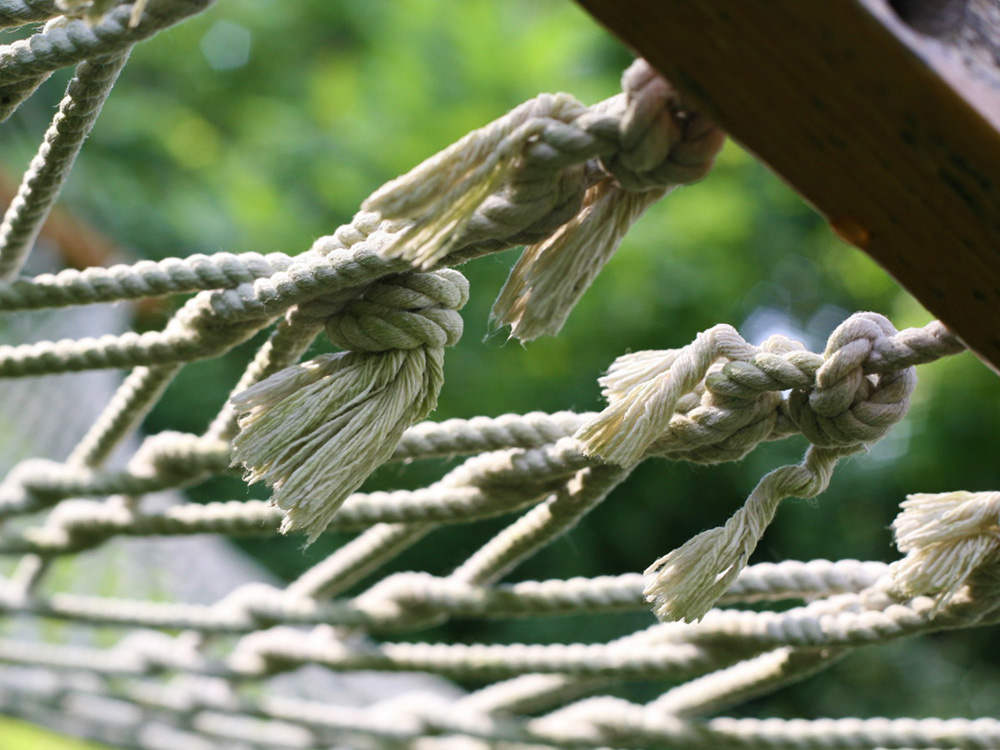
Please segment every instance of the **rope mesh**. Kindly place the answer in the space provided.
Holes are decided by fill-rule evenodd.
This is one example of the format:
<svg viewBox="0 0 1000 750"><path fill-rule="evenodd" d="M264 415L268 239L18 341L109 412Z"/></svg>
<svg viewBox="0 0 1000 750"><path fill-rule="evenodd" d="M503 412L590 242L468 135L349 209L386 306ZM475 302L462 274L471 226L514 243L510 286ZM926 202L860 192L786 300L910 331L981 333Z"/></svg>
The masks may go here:
<svg viewBox="0 0 1000 750"><path fill-rule="evenodd" d="M821 355L779 336L753 347L728 326L715 326L683 349L623 356L602 381L609 406L603 413L537 413L411 424L433 408L443 348L460 335L464 279L448 267L511 246L528 245L494 311L522 340L556 332L636 217L675 187L707 173L723 135L640 60L623 76L623 94L588 108L566 95L537 97L377 191L353 220L299 256L224 253L17 278L79 149L133 44L211 5L203 0L163 0L136 4L0 0L4 26L49 21L28 40L0 47L0 91L7 116L55 69L80 65L0 230L0 306L4 313L194 293L163 330L0 347L0 378L129 367L128 377L65 461L31 459L17 464L0 486L0 554L20 561L13 575L0 581L3 614L128 629L108 645L29 637L0 638L0 711L122 747L229 747L284 748L459 743L472 746L831 748L998 748L1000 720L757 720L707 717L816 673L859 646L1000 621L996 493L913 496L896 526L905 559L895 565L847 560L745 565L782 497L814 497L825 488L839 459L866 449L905 415L916 366L964 350L940 322L898 333L882 316L860 312L839 326ZM811 443L802 462L767 474L734 518L655 562L645 574L500 583L517 564L560 537L612 492L638 462L653 457L708 463L737 460L761 443L795 434ZM128 537L318 535L328 529L357 534L290 584L248 583L212 604L41 591L56 562ZM107 464L186 363L220 355L269 327L270 335L205 433L148 435L120 469ZM412 640L450 618L513 618L648 611L652 607L663 622L604 644L451 644ZM271 692L277 678L299 676L304 666L336 673L418 672L486 684L470 693L437 688L355 707ZM343 594L439 526L513 514L520 516L445 577L412 571L387 575L358 595ZM231 471L234 439L239 460L281 494L278 500L152 505L144 495L183 488ZM436 482L413 491L356 492L379 463L466 457ZM644 705L605 694L623 680L651 680L673 686ZM295 365L323 329L348 353ZM357 467L332 476L328 454L339 444L337 460ZM271 414L279 426L252 432Z"/></svg>

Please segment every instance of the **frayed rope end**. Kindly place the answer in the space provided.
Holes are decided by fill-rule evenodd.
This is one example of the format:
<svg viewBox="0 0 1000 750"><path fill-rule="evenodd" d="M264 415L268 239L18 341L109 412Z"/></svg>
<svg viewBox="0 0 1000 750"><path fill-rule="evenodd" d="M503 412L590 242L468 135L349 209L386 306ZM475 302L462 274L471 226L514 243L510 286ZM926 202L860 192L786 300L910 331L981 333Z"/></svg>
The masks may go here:
<svg viewBox="0 0 1000 750"><path fill-rule="evenodd" d="M468 283L458 271L446 270L430 274L407 274L377 282L326 322L326 332L335 344L351 351L318 357L309 362L283 370L232 398L241 430L233 441L233 462L245 466L248 482L263 481L274 490L271 503L287 511L280 532L305 530L310 544L327 526L341 505L377 467L389 459L405 430L434 410L443 381L444 347L457 343L462 331L462 320L457 311L468 300Z"/></svg>
<svg viewBox="0 0 1000 750"><path fill-rule="evenodd" d="M461 239L464 230L476 211L486 198L501 188L510 170L510 164L506 162L488 163L484 168L475 171L446 194L445 198L431 204L425 213L381 251L383 256L389 258L401 258L411 263L419 270L427 270L437 265L454 249ZM377 211L386 218L408 218L405 203L402 208L391 205L396 201L387 199L383 203L377 192L364 205L364 209Z"/></svg>
<svg viewBox="0 0 1000 750"><path fill-rule="evenodd" d="M280 532L306 531L310 545L326 527L346 498L357 489L374 469L389 459L402 434L411 424L422 419L434 408L438 387L426 373L441 367L426 367L425 350L396 350L384 353L350 353L327 355L305 364L282 371L234 398L241 430L233 442L233 461L246 467L245 478L250 483L262 481L273 489L272 504L287 511Z"/></svg>
<svg viewBox="0 0 1000 750"><path fill-rule="evenodd" d="M657 618L664 622L676 621L693 622L701 619L727 590L743 567L744 561L732 558L733 544L727 544L725 529L720 527L699 534L680 547L657 560L645 572L644 598L650 603Z"/></svg>
<svg viewBox="0 0 1000 750"><path fill-rule="evenodd" d="M432 268L445 258L461 240L465 228L483 202L501 189L517 162L526 143L544 127L544 119L529 121L513 128L503 118L492 125L470 134L452 146L427 160L406 174L388 183L371 195L362 205L363 210L376 212L386 219L412 220L413 224L381 251L385 257L405 259L422 271Z"/></svg>
<svg viewBox="0 0 1000 750"><path fill-rule="evenodd" d="M656 190L640 193L628 193L609 178L591 188L585 198L584 209L544 242L527 247L511 272L492 309L491 317L501 324L510 326L512 336L522 341L532 341L544 335L554 335L559 332L573 308L615 252L629 228L666 191Z"/></svg>
<svg viewBox="0 0 1000 750"><path fill-rule="evenodd" d="M945 493L909 495L892 526L897 546L906 556L889 567L897 590L909 597L924 595L936 598L935 612L948 603L962 588L976 570L1000 558L1000 492L978 492L957 491Z"/></svg>
<svg viewBox="0 0 1000 750"><path fill-rule="evenodd" d="M746 343L731 326L720 324L699 334L691 344L681 349L639 353L620 357L601 381L609 406L575 434L586 454L598 457L607 462L625 466L633 465L644 457L650 446L666 431L682 397L694 391L703 380L712 365L722 357L747 360L757 352L756 348Z"/></svg>

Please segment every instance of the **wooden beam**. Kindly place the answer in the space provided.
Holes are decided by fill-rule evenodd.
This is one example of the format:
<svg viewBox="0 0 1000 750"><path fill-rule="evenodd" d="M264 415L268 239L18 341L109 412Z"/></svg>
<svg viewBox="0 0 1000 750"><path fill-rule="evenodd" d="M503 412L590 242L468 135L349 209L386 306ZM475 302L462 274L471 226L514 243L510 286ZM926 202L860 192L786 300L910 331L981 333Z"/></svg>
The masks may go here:
<svg viewBox="0 0 1000 750"><path fill-rule="evenodd" d="M701 108L808 200L844 239L870 255L999 373L1000 369L1000 5L994 0L797 0L577 0L588 11L661 72L691 101Z"/></svg>

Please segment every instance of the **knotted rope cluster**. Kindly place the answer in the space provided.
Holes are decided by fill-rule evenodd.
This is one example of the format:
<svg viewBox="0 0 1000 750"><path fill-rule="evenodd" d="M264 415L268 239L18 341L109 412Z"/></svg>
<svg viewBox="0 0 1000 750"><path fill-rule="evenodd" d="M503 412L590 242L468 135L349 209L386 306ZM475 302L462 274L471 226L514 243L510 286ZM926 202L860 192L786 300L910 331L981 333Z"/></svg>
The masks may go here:
<svg viewBox="0 0 1000 750"><path fill-rule="evenodd" d="M539 98L467 138L371 196L364 207L398 222L372 226L364 214L349 241L362 242L377 231L395 234L380 253L427 269L444 261L458 247L482 246L486 234L496 236L504 218L505 245L522 239L524 233L550 238L527 248L498 300L498 310L508 302L519 308L517 319L531 313L547 332L555 332L635 219L673 184L697 180L707 172L724 136L700 115L680 109L672 89L642 60L623 75L624 94L590 110L564 96ZM397 351L397 357L323 359L279 373L234 399L242 432L234 441L234 459L248 467L247 480L263 480L276 490L272 502L289 511L282 530L309 529L310 542L325 528L342 502L392 451L405 429L431 412L441 385L440 342L443 330L429 308L418 317L406 312L421 301L402 299L399 284L390 288L380 281L324 325L333 342L351 351ZM538 335L525 318L522 325L511 319L513 334L529 339ZM546 302L545 313L526 302L533 295ZM298 306L296 316L309 318L308 305ZM416 353L433 352L419 367ZM322 395L335 391L341 395L331 400ZM554 283L568 294L545 287Z"/></svg>
<svg viewBox="0 0 1000 750"><path fill-rule="evenodd" d="M307 363L282 370L232 399L239 416L240 433L233 441L234 460L247 466L246 481L263 481L275 490L271 502L288 512L280 531L307 530L310 543L322 532L345 499L358 488L373 470L389 459L406 429L433 412L444 379L443 368L444 347L455 344L462 334L462 320L457 312L468 300L468 283L458 271L445 270L434 273L408 274L379 281L325 320L324 329L332 342L347 352L317 357ZM314 313L315 304L302 309Z"/></svg>
<svg viewBox="0 0 1000 750"><path fill-rule="evenodd" d="M404 176L379 189L363 204L386 217L416 218L386 253L391 257L400 257L429 268L455 252L463 244L484 248L495 247L498 231L507 235L511 243L528 245L495 303L493 315L502 325L510 325L512 335L524 341L558 332L570 311L614 252L630 226L672 187L697 181L707 174L724 140L723 132L697 112L683 106L668 83L643 60L638 60L622 75L623 94L587 109L566 95L544 96L528 102L483 130L474 132Z"/></svg>
<svg viewBox="0 0 1000 750"><path fill-rule="evenodd" d="M162 0L121 5L105 0L0 0L0 25L50 22L29 40L0 47L0 114L8 115L51 71L81 63L0 230L0 311L29 310L195 292L162 331L0 347L0 378L116 367L132 369L103 413L64 463L34 458L14 468L0 486L0 555L21 555L16 573L0 580L0 612L132 629L112 647L0 638L0 711L42 721L130 748L203 747L230 740L270 748L465 742L474 749L497 746L824 748L1000 748L1000 723L994 719L790 721L705 718L745 700L807 677L861 646L944 629L1000 622L1000 510L997 492L912 495L893 527L904 558L890 565L852 561L745 565L783 498L818 496L841 458L863 451L906 415L917 366L965 348L940 322L897 332L881 314L857 313L835 329L822 355L779 335L752 346L727 324L710 328L683 349L631 353L617 359L601 382L609 406L599 414L532 414L415 424L432 412L443 383L443 349L459 340L469 285L451 266L513 245L527 245L494 307L493 316L524 341L556 332L637 217L674 187L702 179L722 144L723 134L641 59L624 73L621 94L588 108L565 93L534 98L374 193L353 220L300 255L217 254L17 279L36 236L133 43L212 4L203 0ZM652 457L706 463L740 460L761 443L797 435L809 442L803 461L768 473L732 518L656 561L646 573L504 584L500 580L526 558L560 537L607 497L638 462ZM209 605L42 592L51 561L125 537L304 533L310 542L327 529L359 533L284 588L250 582ZM187 362L219 355L273 324L272 332L203 434L163 433L146 438L122 470L104 465ZM453 618L591 615L648 610L650 600L661 623L603 644L448 644L390 640ZM358 708L267 694L270 679L307 664L334 671L414 671L493 682L458 699L419 695ZM440 526L513 514L521 514L445 576L414 572L389 575L355 596L344 593ZM270 502L240 500L152 507L141 496L225 474L234 460L274 491ZM363 480L383 462L468 457L427 487L409 491L358 493ZM591 694L626 678L667 680L674 686L646 705ZM341 351L296 364L322 330ZM720 608L790 599L803 604L781 611Z"/></svg>
<svg viewBox="0 0 1000 750"><path fill-rule="evenodd" d="M526 341L558 332L572 308L615 252L629 227L653 204L674 187L699 181L708 172L724 140L723 132L699 113L683 108L671 86L642 60L637 62L622 75L624 113L613 147L603 152L599 163L610 176L591 187L584 196L583 209L546 241L530 245L516 264L492 311L498 323L510 326L512 335ZM603 130L600 124L584 122L583 127L598 140Z"/></svg>
<svg viewBox="0 0 1000 750"><path fill-rule="evenodd" d="M600 381L610 406L576 433L584 452L612 463L630 465L652 454L704 463L740 459L761 442L801 432L811 444L801 464L782 467L765 476L744 505L723 527L704 532L654 563L647 571L646 593L661 620L698 619L723 595L746 563L784 497L812 498L825 491L839 459L866 450L906 414L916 377L913 365L963 350L963 345L938 322L900 335L886 318L875 313L858 313L835 329L822 356L805 351L801 344L775 335L758 347L750 345L730 326L719 325L699 335L693 344L680 350L641 352L619 358Z"/></svg>

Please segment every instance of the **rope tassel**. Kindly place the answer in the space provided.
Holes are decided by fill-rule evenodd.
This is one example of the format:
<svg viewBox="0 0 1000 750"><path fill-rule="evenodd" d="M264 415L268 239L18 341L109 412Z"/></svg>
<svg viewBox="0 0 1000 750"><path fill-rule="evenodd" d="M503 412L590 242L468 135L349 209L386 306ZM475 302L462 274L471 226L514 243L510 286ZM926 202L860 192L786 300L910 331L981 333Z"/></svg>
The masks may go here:
<svg viewBox="0 0 1000 750"><path fill-rule="evenodd" d="M633 465L643 458L650 447L667 429L680 400L687 394L694 392L713 365L721 358L733 361L751 359L758 349L750 345L729 325L721 324L699 334L691 345L675 350L640 352L619 357L600 382L609 406L594 419L583 426L576 434L587 454L597 456L608 462L624 466Z"/></svg>
<svg viewBox="0 0 1000 750"><path fill-rule="evenodd" d="M328 337L347 352L325 355L281 371L232 398L241 430L233 442L233 463L245 466L247 482L263 481L274 490L271 503L287 511L280 532L305 530L311 544L326 527L344 500L362 484L370 473L389 458L407 428L426 417L435 408L443 379L444 347L455 344L462 334L462 319L457 312L468 300L468 282L458 271L446 270L390 277L373 285L325 323Z"/></svg>
<svg viewBox="0 0 1000 750"><path fill-rule="evenodd" d="M494 305L491 315L499 324L511 326L511 336L523 341L532 341L544 335L557 335L575 305L617 250L623 238L632 225L648 208L665 194L664 189L632 194L619 188L610 177L589 190L585 197L583 210L544 242L527 247L513 269Z"/></svg>
<svg viewBox="0 0 1000 750"><path fill-rule="evenodd" d="M602 153L599 170L608 176L588 189L582 210L546 241L527 247L510 275L493 308L492 317L502 325L511 325L511 335L525 342L558 333L573 308L617 250L626 233L648 208L677 186L697 182L709 172L724 141L724 133L702 115L681 103L675 90L645 60L639 59L622 76L623 94L609 110L618 115L613 147Z"/></svg>
<svg viewBox="0 0 1000 750"><path fill-rule="evenodd" d="M700 533L681 546L654 562L645 572L644 598L653 605L653 611L661 621L692 621L700 619L727 591L745 566L774 516L782 500L788 497L812 498L826 489L838 460L861 450L860 446L837 448L819 448L814 446L808 450L801 464L780 467L764 477L741 508L722 526Z"/></svg>
<svg viewBox="0 0 1000 750"><path fill-rule="evenodd" d="M476 211L486 199L500 190L519 162L526 145L540 136L553 123L586 112L585 108L567 94L541 96L525 103L486 127L473 132L404 175L382 186L363 203L362 209L376 212L386 219L404 219L414 221L393 244L382 251L387 258L403 258L423 270L433 268L455 248Z"/></svg>
<svg viewBox="0 0 1000 750"><path fill-rule="evenodd" d="M978 492L957 491L937 494L911 494L901 506L903 510L892 524L898 549L907 556L891 565L890 572L898 588L908 596L929 595L937 598L935 611L946 605L965 584L972 572L1000 556L1000 492Z"/></svg>

